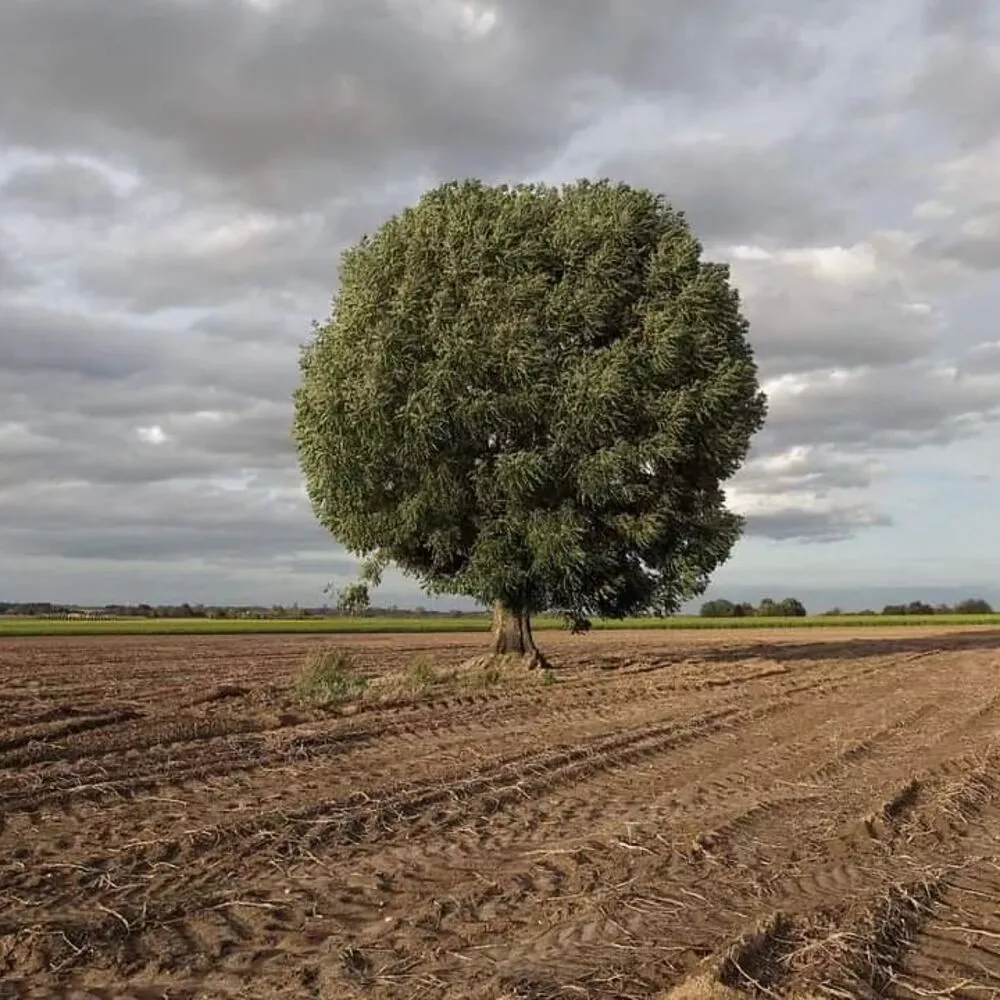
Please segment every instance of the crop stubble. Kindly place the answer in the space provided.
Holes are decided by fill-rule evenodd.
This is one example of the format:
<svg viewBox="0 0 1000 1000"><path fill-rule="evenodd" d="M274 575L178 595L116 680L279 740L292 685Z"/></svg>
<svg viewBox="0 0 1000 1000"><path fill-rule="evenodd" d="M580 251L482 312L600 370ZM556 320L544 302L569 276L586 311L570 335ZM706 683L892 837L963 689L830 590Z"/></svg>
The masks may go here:
<svg viewBox="0 0 1000 1000"><path fill-rule="evenodd" d="M472 693L449 689L418 699L330 713L295 702L289 680L306 649L335 642L352 645L371 674L399 668L419 653L446 667L478 651L479 635L53 638L0 643L0 997L86 996L115 997L628 998L674 996L1000 997L1000 680L1000 634L993 630L887 630L851 638L840 629L826 633L609 633L580 637L546 635L547 648L562 667L555 685L514 684Z"/></svg>

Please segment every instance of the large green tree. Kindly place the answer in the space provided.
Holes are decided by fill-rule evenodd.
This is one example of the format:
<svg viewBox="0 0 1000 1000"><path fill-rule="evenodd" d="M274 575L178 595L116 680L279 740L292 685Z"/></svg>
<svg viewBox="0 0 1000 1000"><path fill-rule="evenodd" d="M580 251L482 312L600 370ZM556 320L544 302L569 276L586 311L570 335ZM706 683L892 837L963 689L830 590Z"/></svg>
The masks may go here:
<svg viewBox="0 0 1000 1000"><path fill-rule="evenodd" d="M705 589L710 573L728 557L743 524L726 506L722 484L738 470L767 410L739 300L725 265L701 260L702 249L683 215L654 193L607 181L509 187L464 180L439 186L343 254L331 316L303 351L293 427L309 497L319 521L350 551L381 567L394 562L431 592L469 595L494 606L494 652L540 658L530 630L531 613L557 611L581 629L592 616L620 617L641 611L667 613Z"/></svg>

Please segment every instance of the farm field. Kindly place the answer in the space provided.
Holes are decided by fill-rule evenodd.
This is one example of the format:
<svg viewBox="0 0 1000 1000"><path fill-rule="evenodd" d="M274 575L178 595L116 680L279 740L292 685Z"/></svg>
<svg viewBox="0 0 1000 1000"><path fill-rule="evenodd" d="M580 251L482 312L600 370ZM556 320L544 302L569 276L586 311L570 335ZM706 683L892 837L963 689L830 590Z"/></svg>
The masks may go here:
<svg viewBox="0 0 1000 1000"><path fill-rule="evenodd" d="M474 687L447 673L484 648L482 634L25 637L0 639L0 997L260 998L708 1000L757 996L831 998L1000 997L1000 629L898 628L598 632L580 637L546 632L541 643L558 667L554 678L532 674ZM292 680L307 651L348 644L373 685L424 657L442 680L423 689L324 710L297 700Z"/></svg>

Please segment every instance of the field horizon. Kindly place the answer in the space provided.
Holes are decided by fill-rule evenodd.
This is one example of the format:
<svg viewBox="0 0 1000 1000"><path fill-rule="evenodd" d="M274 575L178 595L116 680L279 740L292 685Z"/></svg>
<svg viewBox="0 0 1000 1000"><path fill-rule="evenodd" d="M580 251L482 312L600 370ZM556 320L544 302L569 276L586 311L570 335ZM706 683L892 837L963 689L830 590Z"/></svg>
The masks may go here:
<svg viewBox="0 0 1000 1000"><path fill-rule="evenodd" d="M478 633L490 631L491 617L484 615L377 616L282 619L200 618L147 618L126 616L114 618L75 619L23 616L0 617L0 637L137 635L320 634L361 634ZM801 617L706 618L695 615L680 615L662 618L594 619L592 627L595 631L811 629L820 628L872 628L934 626L1000 627L1000 614L864 615L845 613L840 615L812 615ZM540 615L531 620L535 631L553 631L565 629L565 623L558 617Z"/></svg>

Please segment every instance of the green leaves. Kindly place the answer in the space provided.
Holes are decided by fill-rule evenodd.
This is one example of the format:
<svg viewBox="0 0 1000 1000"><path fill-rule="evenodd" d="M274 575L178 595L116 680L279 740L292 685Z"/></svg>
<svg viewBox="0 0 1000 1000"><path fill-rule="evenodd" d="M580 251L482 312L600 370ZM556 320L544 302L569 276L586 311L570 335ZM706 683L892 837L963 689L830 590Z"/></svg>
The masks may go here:
<svg viewBox="0 0 1000 1000"><path fill-rule="evenodd" d="M726 511L719 485L738 468L766 412L744 320L725 267L700 261L700 247L681 215L652 193L606 182L582 182L559 189L536 185L507 188L470 181L442 185L344 254L332 314L303 353L294 431L309 496L320 522L352 552L399 565L430 588L564 613L576 623L594 613L623 615L655 606L666 611L704 586L711 571L727 557L740 531L740 520Z"/></svg>
<svg viewBox="0 0 1000 1000"><path fill-rule="evenodd" d="M370 607L370 599L368 586L361 582L346 585L337 594L337 610L343 613L355 616L359 616L365 613Z"/></svg>

